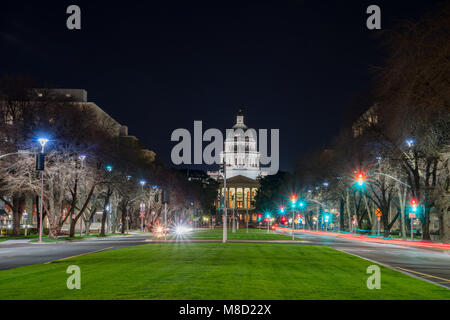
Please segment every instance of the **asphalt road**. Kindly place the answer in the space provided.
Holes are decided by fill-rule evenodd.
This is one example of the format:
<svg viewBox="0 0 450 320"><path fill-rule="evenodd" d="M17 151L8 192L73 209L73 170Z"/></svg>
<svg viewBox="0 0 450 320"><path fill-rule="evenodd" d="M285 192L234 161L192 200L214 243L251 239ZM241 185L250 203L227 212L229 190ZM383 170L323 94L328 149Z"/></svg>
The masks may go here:
<svg viewBox="0 0 450 320"><path fill-rule="evenodd" d="M81 241L72 241L74 242L65 241L41 244L24 241L10 241L0 242L0 270L9 269L27 265L38 264L49 262L77 255L106 250L121 248L143 244L150 237L139 235L130 235L132 236L112 237L101 239L88 239Z"/></svg>
<svg viewBox="0 0 450 320"><path fill-rule="evenodd" d="M410 275L450 288L450 250L427 249L400 245L374 243L356 240L344 239L336 236L301 233L296 236L304 240L298 245L325 245L372 261ZM66 241L40 244L23 241L14 241L0 242L0 270L10 269L22 266L49 262L82 254L152 243L145 241L149 239L149 235L132 235L120 237L112 237L101 239L88 239L81 241L68 242Z"/></svg>
<svg viewBox="0 0 450 320"><path fill-rule="evenodd" d="M370 260L415 277L429 281L450 288L450 250L445 250L429 249L399 245L377 243L346 239L335 236L302 233L296 236L308 242L303 244L324 245Z"/></svg>

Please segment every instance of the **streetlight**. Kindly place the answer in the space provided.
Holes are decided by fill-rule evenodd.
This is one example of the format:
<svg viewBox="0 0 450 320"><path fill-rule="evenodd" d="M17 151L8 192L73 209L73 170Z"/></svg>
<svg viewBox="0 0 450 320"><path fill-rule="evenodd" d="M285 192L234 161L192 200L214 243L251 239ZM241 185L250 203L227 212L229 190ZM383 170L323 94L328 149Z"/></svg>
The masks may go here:
<svg viewBox="0 0 450 320"><path fill-rule="evenodd" d="M85 179L83 179L83 201L86 201L86 193L85 195L86 189L86 183ZM79 158L81 161L81 168L84 169L84 162L86 158L86 155L83 154L79 156ZM84 217L81 217L80 222L80 238L82 235L83 223ZM84 176L82 177L84 178Z"/></svg>
<svg viewBox="0 0 450 320"><path fill-rule="evenodd" d="M39 138L38 141L40 143L41 147L41 153L37 155L36 169L41 172L41 191L40 212L40 218L39 239L39 243L42 243L43 225L43 217L44 185L44 174L45 160L45 156L44 152L45 146L49 140L45 138Z"/></svg>
<svg viewBox="0 0 450 320"><path fill-rule="evenodd" d="M406 139L406 141L405 141L408 147L411 148L413 146L414 146L415 141L413 140L415 139Z"/></svg>
<svg viewBox="0 0 450 320"><path fill-rule="evenodd" d="M40 144L42 148L41 151L41 153L44 153L44 150L45 146L49 140L45 138L39 138L38 141Z"/></svg>

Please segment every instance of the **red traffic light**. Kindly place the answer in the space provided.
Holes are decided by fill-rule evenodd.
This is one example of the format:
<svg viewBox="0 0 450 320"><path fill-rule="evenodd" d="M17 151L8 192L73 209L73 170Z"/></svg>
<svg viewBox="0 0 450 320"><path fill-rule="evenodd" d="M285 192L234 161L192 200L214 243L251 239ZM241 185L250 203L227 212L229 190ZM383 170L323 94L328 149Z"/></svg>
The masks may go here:
<svg viewBox="0 0 450 320"><path fill-rule="evenodd" d="M291 201L291 202L295 203L297 200L297 196L295 195L293 195L290 197Z"/></svg>
<svg viewBox="0 0 450 320"><path fill-rule="evenodd" d="M357 175L357 181L360 186L362 186L364 182L364 174L360 172Z"/></svg>
<svg viewBox="0 0 450 320"><path fill-rule="evenodd" d="M417 200L415 199L411 199L411 202L412 210L415 211L417 210Z"/></svg>

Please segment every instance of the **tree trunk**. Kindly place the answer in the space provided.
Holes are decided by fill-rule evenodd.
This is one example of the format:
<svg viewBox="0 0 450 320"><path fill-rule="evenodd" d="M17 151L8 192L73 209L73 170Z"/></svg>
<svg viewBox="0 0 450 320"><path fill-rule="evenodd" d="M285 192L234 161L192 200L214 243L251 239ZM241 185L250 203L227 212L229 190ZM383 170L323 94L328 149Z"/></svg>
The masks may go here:
<svg viewBox="0 0 450 320"><path fill-rule="evenodd" d="M69 237L74 237L75 235L75 230L76 224L78 220L77 217L73 218L71 216L71 219L69 231Z"/></svg>
<svg viewBox="0 0 450 320"><path fill-rule="evenodd" d="M12 209L13 213L13 224L12 235L15 236L20 236L20 222L22 214L22 209L23 199L24 201L23 195L13 196L13 205L11 209Z"/></svg>
<svg viewBox="0 0 450 320"><path fill-rule="evenodd" d="M422 222L422 239L425 240L431 240L429 227L430 223L430 212L431 208L429 206L425 206L424 211L424 219L420 222Z"/></svg>
<svg viewBox="0 0 450 320"><path fill-rule="evenodd" d="M121 233L124 234L125 232L127 221L127 211L126 204L125 206L121 208L122 217L121 220L122 220Z"/></svg>

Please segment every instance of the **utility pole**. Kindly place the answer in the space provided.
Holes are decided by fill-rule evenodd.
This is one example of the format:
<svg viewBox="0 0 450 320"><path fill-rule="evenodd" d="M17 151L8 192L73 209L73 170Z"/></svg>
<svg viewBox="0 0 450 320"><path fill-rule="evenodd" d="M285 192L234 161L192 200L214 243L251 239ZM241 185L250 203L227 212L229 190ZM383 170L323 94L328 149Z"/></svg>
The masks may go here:
<svg viewBox="0 0 450 320"><path fill-rule="evenodd" d="M231 196L232 200L233 207L231 223L232 227L232 233L235 233L235 194L234 194Z"/></svg>
<svg viewBox="0 0 450 320"><path fill-rule="evenodd" d="M166 229L167 227L167 203L163 204L165 205L164 212L164 225Z"/></svg>
<svg viewBox="0 0 450 320"><path fill-rule="evenodd" d="M227 201L228 197L227 196L226 177L226 162L227 161L223 160L222 169L223 169L224 189L224 201L223 220L223 238L222 242L225 243L227 242Z"/></svg>
<svg viewBox="0 0 450 320"><path fill-rule="evenodd" d="M295 226L294 221L295 211L296 210L292 209L292 240L295 240L295 236L294 229Z"/></svg>
<svg viewBox="0 0 450 320"><path fill-rule="evenodd" d="M248 233L249 217L249 208L248 210L249 202L247 198L246 207L246 214L247 218L246 221L247 219L246 224L246 232Z"/></svg>

